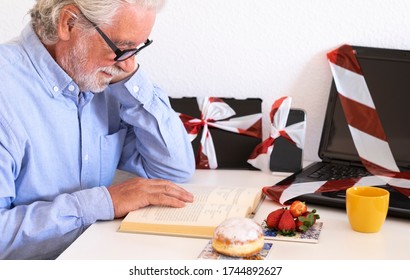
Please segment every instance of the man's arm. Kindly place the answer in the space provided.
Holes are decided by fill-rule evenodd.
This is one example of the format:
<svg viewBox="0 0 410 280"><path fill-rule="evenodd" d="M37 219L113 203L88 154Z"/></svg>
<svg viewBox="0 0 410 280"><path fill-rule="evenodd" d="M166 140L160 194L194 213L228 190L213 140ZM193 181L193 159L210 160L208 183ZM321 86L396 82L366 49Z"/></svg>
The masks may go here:
<svg viewBox="0 0 410 280"><path fill-rule="evenodd" d="M123 121L130 127L125 142L119 168L147 178L160 178L169 180L175 182L184 182L191 178L195 169L195 161L191 143L188 138L187 133L179 117L171 107L167 96L162 90L151 83L144 74L140 68L134 75L125 82L121 81L110 86L111 94L117 98L121 105L120 116Z"/></svg>

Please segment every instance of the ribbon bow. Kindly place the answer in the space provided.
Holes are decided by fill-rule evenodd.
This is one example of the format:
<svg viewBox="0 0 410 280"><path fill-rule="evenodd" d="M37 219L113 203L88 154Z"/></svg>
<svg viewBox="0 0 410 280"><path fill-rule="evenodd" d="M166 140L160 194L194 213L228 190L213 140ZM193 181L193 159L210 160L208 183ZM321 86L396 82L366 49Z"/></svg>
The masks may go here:
<svg viewBox="0 0 410 280"><path fill-rule="evenodd" d="M197 163L197 168L208 169L215 169L218 167L216 154L212 138L209 127L213 127L231 132L250 136L252 137L261 138L261 113L244 116L242 117L232 118L236 113L233 109L220 98L210 97L198 97L197 100L199 108L201 112L201 119L196 118L180 113L179 115L188 133L191 143L197 136L203 127L203 131L200 143L200 148L198 152Z"/></svg>
<svg viewBox="0 0 410 280"><path fill-rule="evenodd" d="M286 127L286 124L291 106L292 97L281 97L273 103L270 114L271 128L269 137L256 147L248 160L248 163L261 170L269 173L270 160L271 154L274 147L275 138L283 137L301 149L303 149L305 137L306 120Z"/></svg>

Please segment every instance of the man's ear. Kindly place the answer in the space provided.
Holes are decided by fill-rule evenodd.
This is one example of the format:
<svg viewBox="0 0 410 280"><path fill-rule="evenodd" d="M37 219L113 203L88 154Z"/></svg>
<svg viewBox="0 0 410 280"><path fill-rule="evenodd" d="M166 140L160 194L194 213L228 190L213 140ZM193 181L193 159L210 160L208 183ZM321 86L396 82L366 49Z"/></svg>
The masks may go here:
<svg viewBox="0 0 410 280"><path fill-rule="evenodd" d="M69 40L71 36L71 33L75 23L78 19L79 9L72 5L67 5L61 9L57 29L59 38L64 41Z"/></svg>

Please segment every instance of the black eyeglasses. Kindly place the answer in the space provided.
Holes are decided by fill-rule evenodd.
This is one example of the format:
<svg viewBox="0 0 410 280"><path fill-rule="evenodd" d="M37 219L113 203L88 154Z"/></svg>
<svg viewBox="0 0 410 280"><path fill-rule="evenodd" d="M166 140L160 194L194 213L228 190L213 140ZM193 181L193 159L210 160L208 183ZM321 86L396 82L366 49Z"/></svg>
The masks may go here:
<svg viewBox="0 0 410 280"><path fill-rule="evenodd" d="M97 25L82 14L82 15L85 19L91 23L96 30L101 36L104 40L114 52L116 56L113 61L119 62L124 61L130 58L138 53L143 49L149 46L153 41L149 39L146 40L142 46L135 48L122 50L117 47L109 38Z"/></svg>

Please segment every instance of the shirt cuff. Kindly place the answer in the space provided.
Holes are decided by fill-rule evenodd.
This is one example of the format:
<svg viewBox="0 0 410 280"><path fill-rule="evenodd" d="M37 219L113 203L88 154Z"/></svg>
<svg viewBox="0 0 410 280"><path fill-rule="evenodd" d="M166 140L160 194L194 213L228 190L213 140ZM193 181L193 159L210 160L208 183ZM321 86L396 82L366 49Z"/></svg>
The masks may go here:
<svg viewBox="0 0 410 280"><path fill-rule="evenodd" d="M92 224L99 220L110 220L114 219L114 210L113 205L110 194L105 186L96 187L82 191L77 192L73 195L76 195L79 202L82 214L83 224L87 226Z"/></svg>

